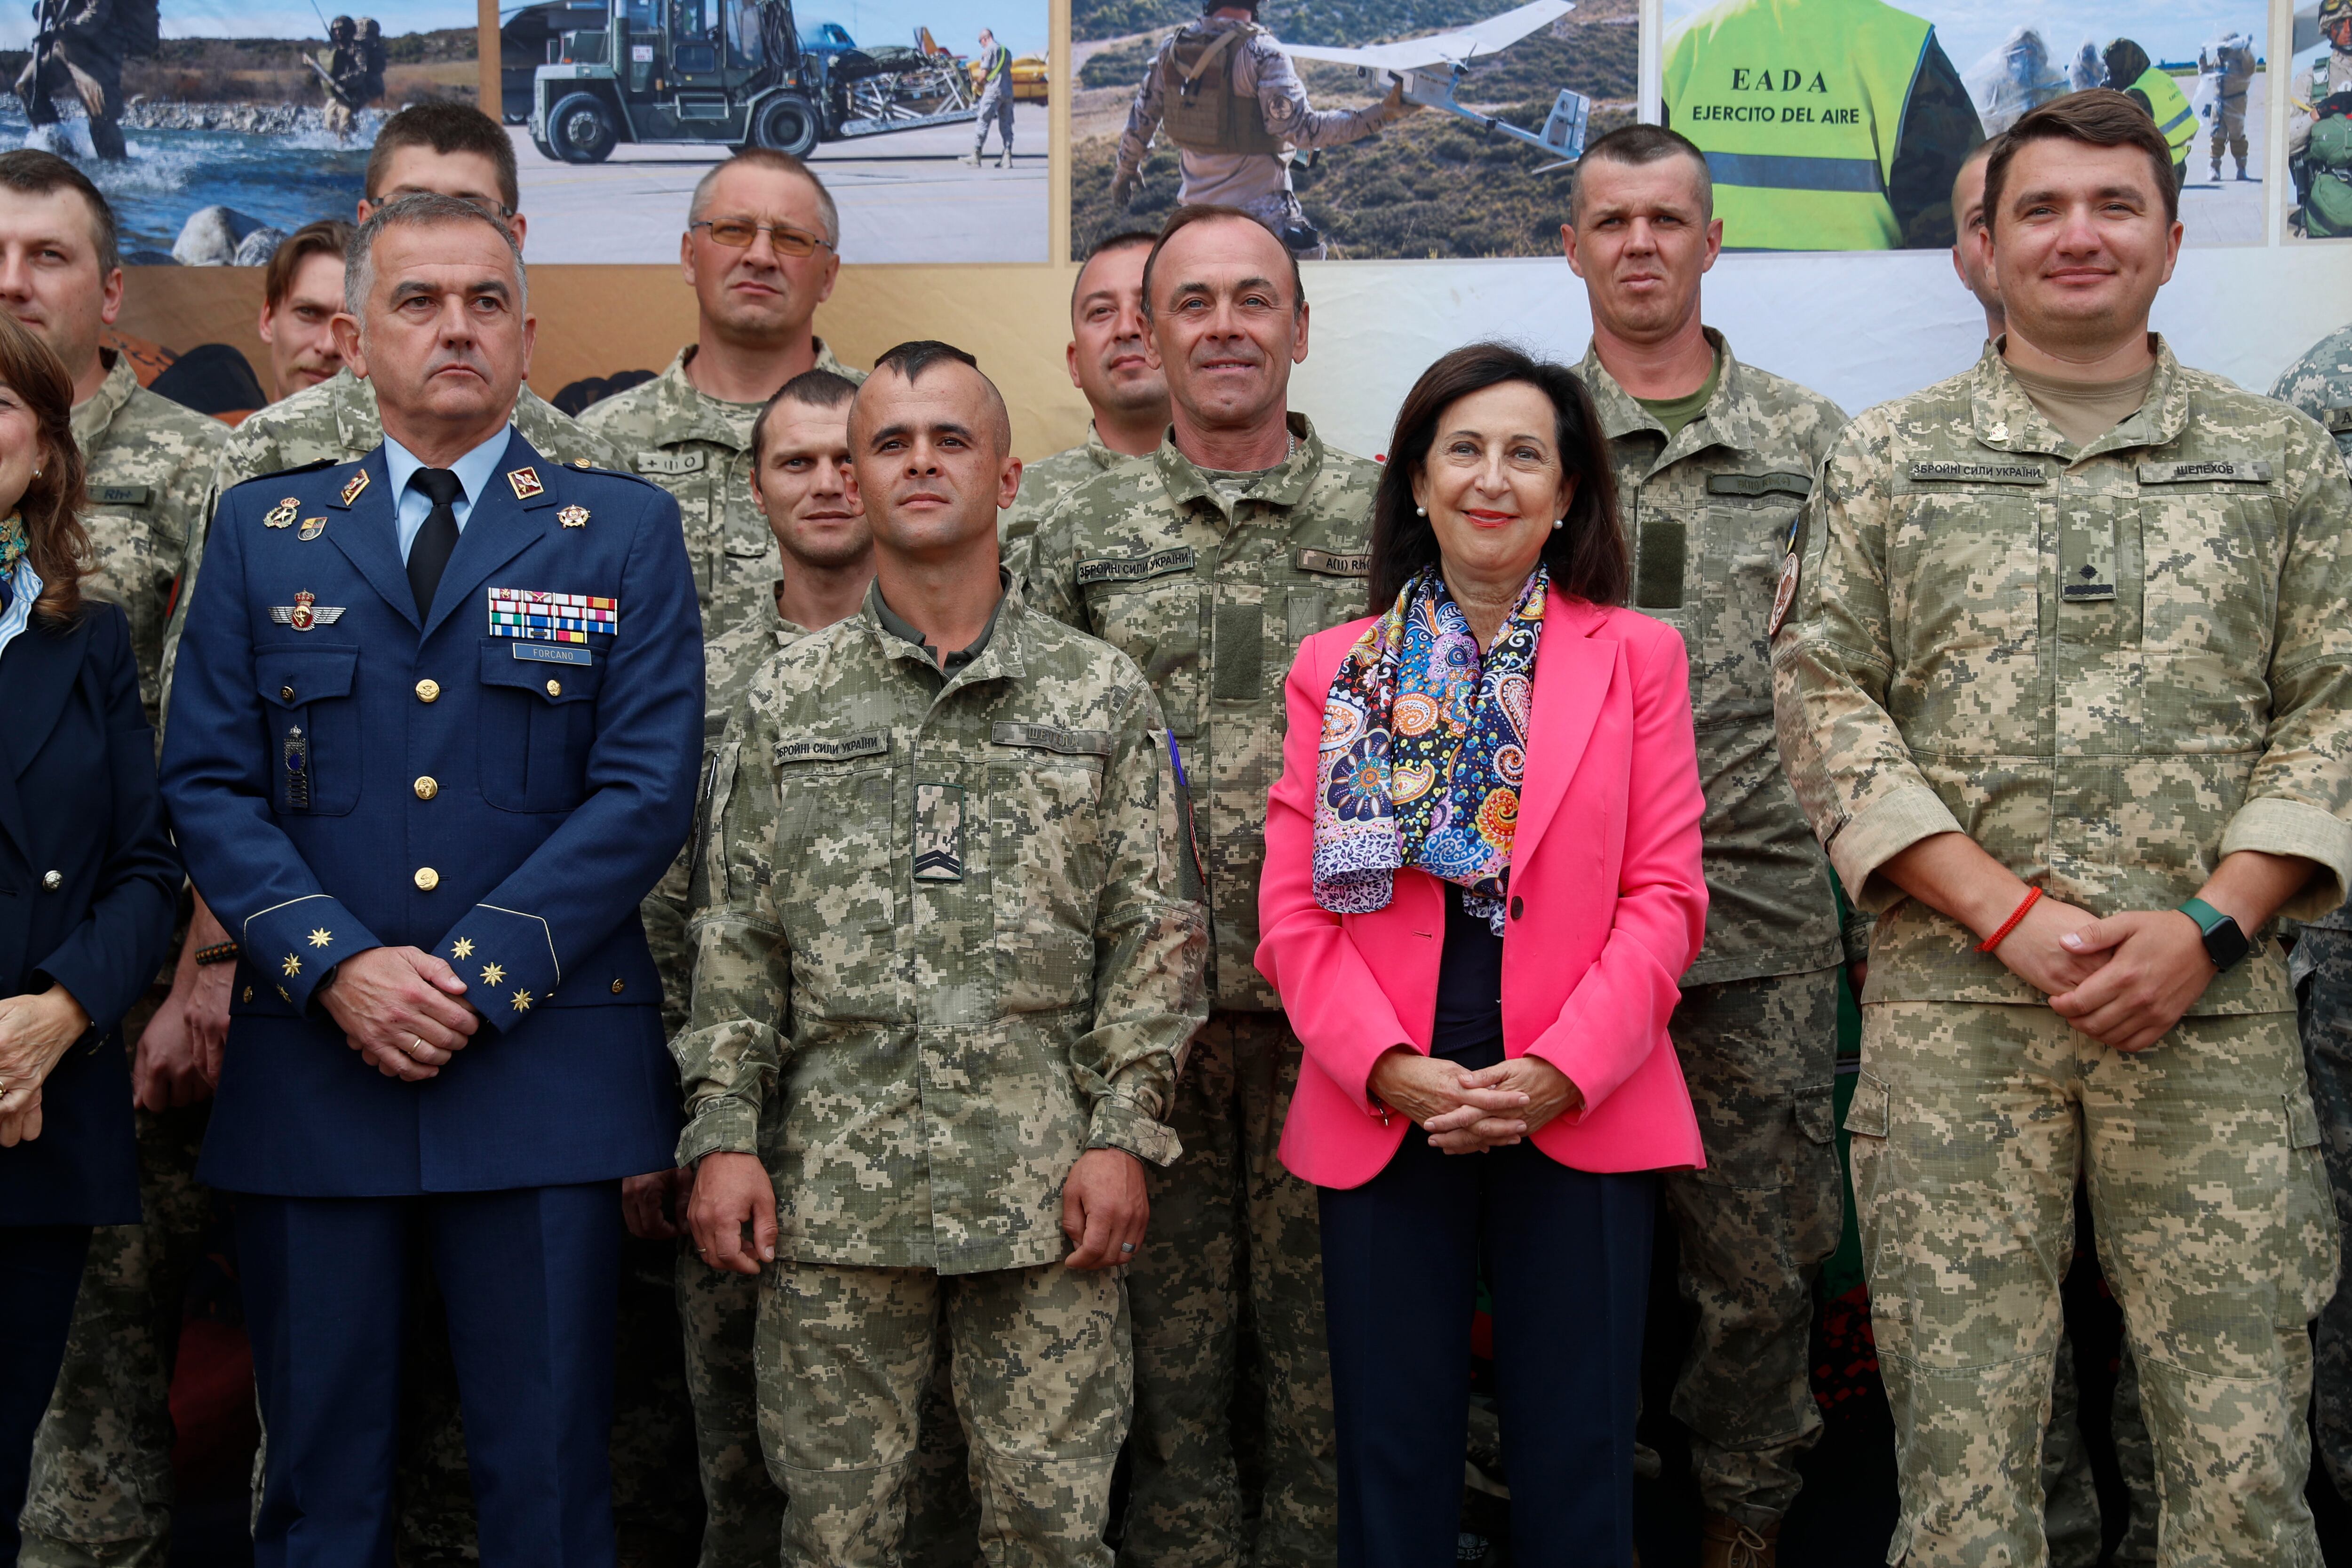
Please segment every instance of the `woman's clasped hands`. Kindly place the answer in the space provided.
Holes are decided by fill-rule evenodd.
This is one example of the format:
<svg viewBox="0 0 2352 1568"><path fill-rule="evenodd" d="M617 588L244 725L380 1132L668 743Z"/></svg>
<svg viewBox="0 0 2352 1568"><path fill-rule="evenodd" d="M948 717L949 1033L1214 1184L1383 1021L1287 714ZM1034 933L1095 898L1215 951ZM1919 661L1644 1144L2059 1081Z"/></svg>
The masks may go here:
<svg viewBox="0 0 2352 1568"><path fill-rule="evenodd" d="M1581 1093L1567 1076L1540 1058L1521 1057L1475 1070L1399 1046L1383 1055L1374 1066L1368 1086L1378 1101L1407 1116L1430 1137L1431 1146L1449 1154L1479 1152L1517 1144L1562 1113L1582 1106Z"/></svg>
<svg viewBox="0 0 2352 1568"><path fill-rule="evenodd" d="M90 1020L76 1000L59 985L44 992L0 999L0 1148L39 1137L43 1127L40 1087L68 1049L89 1029Z"/></svg>

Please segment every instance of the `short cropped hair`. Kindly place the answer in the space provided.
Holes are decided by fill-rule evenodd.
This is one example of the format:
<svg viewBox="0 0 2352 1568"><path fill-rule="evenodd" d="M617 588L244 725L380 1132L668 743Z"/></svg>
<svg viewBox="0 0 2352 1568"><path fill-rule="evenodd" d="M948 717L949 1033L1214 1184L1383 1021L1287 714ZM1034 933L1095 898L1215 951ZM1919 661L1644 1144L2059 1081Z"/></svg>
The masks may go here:
<svg viewBox="0 0 2352 1568"><path fill-rule="evenodd" d="M2169 223L2179 218L2179 196L2170 146L2148 112L2121 91L2103 87L2068 93L2027 111L1998 139L1999 144L1989 158L1986 173L1985 206L1989 226L1997 228L1997 216L2011 163L2018 150L2030 143L2045 141L2067 141L2092 146L2137 148L2147 156Z"/></svg>
<svg viewBox="0 0 2352 1568"><path fill-rule="evenodd" d="M1298 258L1270 226L1253 215L1238 207L1206 204L1190 204L1178 206L1169 216L1155 239L1144 268L1142 309L1147 321L1153 313L1151 277L1159 258L1171 239L1184 229L1204 221L1236 220L1253 225L1267 234L1287 260L1294 290L1294 316L1304 310L1307 303Z"/></svg>
<svg viewBox="0 0 2352 1568"><path fill-rule="evenodd" d="M528 275L520 248L506 225L471 203L436 193L419 193L399 197L377 206L357 231L346 255L345 310L356 320L365 321L364 308L374 279L373 247L383 232L391 228L471 223L485 225L499 236L511 258L517 288L517 310L528 312Z"/></svg>
<svg viewBox="0 0 2352 1568"><path fill-rule="evenodd" d="M438 155L470 153L488 159L495 169L500 200L510 216L520 206L517 164L512 144L500 123L472 105L447 100L434 100L405 107L387 120L379 132L365 167L363 190L370 203L378 202L394 153L404 147L422 146Z"/></svg>
<svg viewBox="0 0 2352 1568"><path fill-rule="evenodd" d="M1082 260L1076 276L1074 279L1071 299L1071 309L1075 310L1086 268L1098 257L1126 249L1154 247L1158 237L1150 230L1131 229L1115 233L1102 239L1090 247Z"/></svg>
<svg viewBox="0 0 2352 1568"><path fill-rule="evenodd" d="M913 340L895 345L877 357L868 385L886 370L893 370L912 386L929 370L942 363L956 363L972 369L984 386L995 422L1001 456L1011 453L1011 426L1009 411L997 386L980 368L975 356L953 345L936 340Z"/></svg>
<svg viewBox="0 0 2352 1568"><path fill-rule="evenodd" d="M1712 220L1712 178L1706 153L1689 139L1664 126L1636 123L1619 127L1591 142L1581 156L1570 192L1570 225L1580 227L1583 206L1583 170L1597 161L1640 167L1673 157L1688 158L1696 167L1695 178L1703 224Z"/></svg>
<svg viewBox="0 0 2352 1568"><path fill-rule="evenodd" d="M331 255L346 261L356 232L352 224L339 218L324 218L309 223L285 238L276 248L265 268L265 300L267 308L274 312L285 300L302 263L312 255Z"/></svg>
<svg viewBox="0 0 2352 1568"><path fill-rule="evenodd" d="M726 170L736 165L750 165L796 176L807 181L816 194L827 244L838 251L840 226L836 203L816 173L802 159L776 150L759 146L748 146L713 166L698 180L692 193L688 217L688 226L701 220L707 209L710 192L718 177Z"/></svg>
<svg viewBox="0 0 2352 1568"><path fill-rule="evenodd" d="M100 278L106 278L121 267L118 220L110 204L88 175L72 163L49 152L35 149L24 149L0 153L0 187L27 195L48 195L63 187L79 194L89 212L91 236Z"/></svg>
<svg viewBox="0 0 2352 1568"><path fill-rule="evenodd" d="M751 446L755 476L764 458L764 438L771 413L782 403L793 402L808 407L826 409L845 408L854 399L857 384L836 373L820 368L814 368L788 380L762 406L752 426Z"/></svg>

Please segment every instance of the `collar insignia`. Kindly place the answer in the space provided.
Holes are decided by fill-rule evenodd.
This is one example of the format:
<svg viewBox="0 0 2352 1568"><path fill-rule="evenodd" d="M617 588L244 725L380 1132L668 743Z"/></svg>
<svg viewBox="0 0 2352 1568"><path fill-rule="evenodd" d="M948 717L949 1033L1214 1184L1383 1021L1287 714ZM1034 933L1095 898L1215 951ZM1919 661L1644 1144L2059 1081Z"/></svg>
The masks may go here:
<svg viewBox="0 0 2352 1568"><path fill-rule="evenodd" d="M363 469L353 474L347 482L341 493L341 504L348 509L359 495L367 489L371 481L368 473Z"/></svg>
<svg viewBox="0 0 2352 1568"><path fill-rule="evenodd" d="M271 529L283 529L294 524L299 510L299 498L289 497L284 499L265 515L264 525Z"/></svg>
<svg viewBox="0 0 2352 1568"><path fill-rule="evenodd" d="M574 503L562 509L557 515L562 526L568 529L576 528L584 528L591 515L589 510Z"/></svg>
<svg viewBox="0 0 2352 1568"><path fill-rule="evenodd" d="M544 487L533 467L523 467L508 472L506 476L517 500L529 500L543 494Z"/></svg>

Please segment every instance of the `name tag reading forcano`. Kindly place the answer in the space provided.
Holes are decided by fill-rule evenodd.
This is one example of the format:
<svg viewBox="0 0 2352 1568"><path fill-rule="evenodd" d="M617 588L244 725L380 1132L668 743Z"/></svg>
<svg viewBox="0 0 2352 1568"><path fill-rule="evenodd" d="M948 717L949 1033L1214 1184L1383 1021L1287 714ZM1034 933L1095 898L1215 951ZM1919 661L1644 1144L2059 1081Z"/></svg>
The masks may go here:
<svg viewBox="0 0 2352 1568"><path fill-rule="evenodd" d="M700 471L705 466L705 455L699 452L666 452L656 449L637 452L634 465L641 474L678 475Z"/></svg>
<svg viewBox="0 0 2352 1568"><path fill-rule="evenodd" d="M2266 460L2209 460L2184 462L2145 462L2138 465L2137 477L2142 484L2221 482L2270 483L2273 478L2273 465Z"/></svg>
<svg viewBox="0 0 2352 1568"><path fill-rule="evenodd" d="M1370 555L1366 553L1342 553L1304 547L1296 552L1295 564L1298 570L1315 574L1356 578L1368 578L1370 574Z"/></svg>
<svg viewBox="0 0 2352 1568"><path fill-rule="evenodd" d="M1949 461L1915 461L1909 465L1908 477L1913 481L1993 484L2042 485L2050 482L2048 470L2043 465L2030 463L1981 463Z"/></svg>
<svg viewBox="0 0 2352 1568"><path fill-rule="evenodd" d="M1775 494L1784 494L1801 500L1809 497L1811 488L1811 478L1804 474L1787 472L1770 472L1762 474L1726 473L1708 476L1706 488L1709 493L1755 497Z"/></svg>
<svg viewBox="0 0 2352 1568"><path fill-rule="evenodd" d="M837 738L805 738L780 741L774 745L773 757L777 763L814 760L840 760L887 754L889 747L887 731L873 731Z"/></svg>
<svg viewBox="0 0 2352 1568"><path fill-rule="evenodd" d="M1196 553L1192 546L1180 546L1148 554L1085 560L1077 563L1076 581L1081 585L1097 583L1139 581L1192 570Z"/></svg>
<svg viewBox="0 0 2352 1568"><path fill-rule="evenodd" d="M992 724L991 740L997 744L1045 750L1066 755L1092 755L1107 757L1111 753L1111 734L1107 731L1072 729L1035 723L1000 721Z"/></svg>

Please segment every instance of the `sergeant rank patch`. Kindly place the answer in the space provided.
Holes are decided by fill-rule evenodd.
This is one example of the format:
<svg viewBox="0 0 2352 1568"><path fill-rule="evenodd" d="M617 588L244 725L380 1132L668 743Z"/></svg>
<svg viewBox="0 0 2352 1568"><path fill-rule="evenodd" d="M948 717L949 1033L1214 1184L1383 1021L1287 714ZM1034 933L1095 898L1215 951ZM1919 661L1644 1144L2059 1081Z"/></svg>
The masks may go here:
<svg viewBox="0 0 2352 1568"><path fill-rule="evenodd" d="M912 878L916 882L961 882L964 875L961 833L964 790L957 785L919 783L916 786Z"/></svg>

